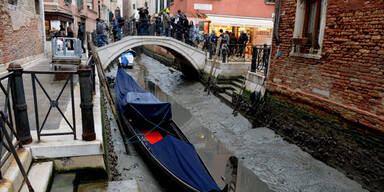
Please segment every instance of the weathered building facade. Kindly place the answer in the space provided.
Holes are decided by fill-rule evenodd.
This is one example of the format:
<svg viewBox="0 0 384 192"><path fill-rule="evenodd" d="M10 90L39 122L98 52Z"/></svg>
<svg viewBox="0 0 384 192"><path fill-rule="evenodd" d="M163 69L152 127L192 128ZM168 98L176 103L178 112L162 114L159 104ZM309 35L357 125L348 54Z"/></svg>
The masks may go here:
<svg viewBox="0 0 384 192"><path fill-rule="evenodd" d="M77 35L78 25L79 22L85 24L86 31L90 32L94 30L96 26L96 18L98 17L99 5L97 0L44 0L45 20L45 28L47 39L54 33L60 30L60 26L67 30L68 27L71 28Z"/></svg>
<svg viewBox="0 0 384 192"><path fill-rule="evenodd" d="M37 56L44 54L44 41L43 34L44 36L43 18L41 10L41 2L38 0L2 0L0 3L0 17L1 21L0 28L0 65L7 66L4 65L16 60L20 60Z"/></svg>
<svg viewBox="0 0 384 192"><path fill-rule="evenodd" d="M384 136L384 0L373 1L355 0L281 0L275 26L272 55L267 85L267 94L276 110L280 110L281 118L288 122L278 131L297 143L307 143L305 148L310 151L312 155L344 171L349 176L357 180L373 191L383 191L383 172L384 168L382 160L383 156Z"/></svg>

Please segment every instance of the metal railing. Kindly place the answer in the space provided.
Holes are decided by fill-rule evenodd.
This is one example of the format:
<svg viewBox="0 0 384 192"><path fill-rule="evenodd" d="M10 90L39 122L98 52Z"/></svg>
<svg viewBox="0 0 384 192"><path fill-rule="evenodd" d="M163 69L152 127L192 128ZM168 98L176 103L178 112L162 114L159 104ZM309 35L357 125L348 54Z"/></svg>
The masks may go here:
<svg viewBox="0 0 384 192"><path fill-rule="evenodd" d="M39 142L41 136L67 135L73 135L76 140L75 106L74 101L74 87L73 76L77 74L77 71L23 71L24 74L31 74L32 83L33 97L34 103L35 119L37 135ZM58 95L55 99L52 99L42 83L37 76L38 74L59 75L69 75L65 82ZM59 112L61 116L69 126L72 132L45 133L41 133L45 125L47 120L50 113L53 108L56 108ZM59 101L64 91L69 82L70 86L71 103L72 119L72 125L68 120L59 106ZM49 108L41 125L39 123L39 109L38 105L37 100L43 98L38 98L36 88L36 83L40 88L43 92L47 99L49 100L50 104Z"/></svg>
<svg viewBox="0 0 384 192"><path fill-rule="evenodd" d="M265 77L267 76L268 70L269 60L271 52L271 46L265 45L261 46L254 46L252 49L252 55L251 72L257 72L255 71L264 72Z"/></svg>
<svg viewBox="0 0 384 192"><path fill-rule="evenodd" d="M26 172L21 162L19 157L18 157L16 149L19 148L23 148L19 138L14 129L14 124L11 107L11 101L10 94L11 90L10 90L12 82L13 72L10 72L0 78L0 83L1 93L3 93L5 97L4 99L3 108L0 112L0 152L1 156L0 165L0 180L4 179L2 175L1 169L5 164L8 160L12 154L21 172L25 182L27 185L29 191L32 192L34 191L29 180ZM3 82L5 80L7 80L7 84L5 89ZM14 138L16 138L16 143L13 142ZM4 148L7 151L3 151ZM5 138L5 143L4 141Z"/></svg>
<svg viewBox="0 0 384 192"><path fill-rule="evenodd" d="M82 122L82 140L87 141L95 140L96 135L94 130L93 107L92 101L93 97L91 84L94 83L90 66L84 65L80 65L77 71L24 71L22 67L16 63L11 63L8 68L8 73L0 78L0 96L4 98L3 108L0 111L0 153L1 155L0 168L2 167L10 156L12 154L17 162L22 173L25 177L27 184L30 185L26 174L16 152L16 148L21 148L24 144L28 144L32 142L30 127L28 116L26 98L23 75L30 75L31 79L33 95L33 101L37 136L39 141L42 136L73 135L76 140L75 102L74 89L74 76L78 74L80 89L80 95L81 103L80 103ZM43 133L47 120L47 118L53 108L58 110L62 119L67 123L71 130L70 132ZM60 89L58 96L54 98L48 92L42 81L37 77L40 75L68 75L63 85ZM63 98L63 92L68 86L70 90L70 106L72 117L72 122L71 124L59 106L60 99ZM45 114L44 122L40 124L39 119L40 109L38 103L41 99L36 92L39 87L50 104L48 111ZM2 153L4 148L10 153ZM16 144L12 144L15 137L16 139ZM0 171L0 179L3 178ZM5 80L7 83L5 87Z"/></svg>

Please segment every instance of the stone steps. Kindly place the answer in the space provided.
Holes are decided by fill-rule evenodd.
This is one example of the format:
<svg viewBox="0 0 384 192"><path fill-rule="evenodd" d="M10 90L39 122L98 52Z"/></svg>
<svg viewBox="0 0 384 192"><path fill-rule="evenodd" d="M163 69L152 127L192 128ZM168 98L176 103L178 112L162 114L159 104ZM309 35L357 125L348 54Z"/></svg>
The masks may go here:
<svg viewBox="0 0 384 192"><path fill-rule="evenodd" d="M33 188L35 192L43 192L47 191L48 187L49 184L52 178L53 170L53 163L54 162L50 161L48 162L34 163L30 169L28 173L28 177ZM24 183L20 191L21 192L29 192L27 185Z"/></svg>
<svg viewBox="0 0 384 192"><path fill-rule="evenodd" d="M95 183L91 183L83 184L79 185L78 190L78 192L98 191L101 192L139 192L140 190L137 181L132 179L133 180L115 181L107 182Z"/></svg>
<svg viewBox="0 0 384 192"><path fill-rule="evenodd" d="M224 93L220 93L218 94L220 98L224 100L224 102L228 102L230 105L232 102L232 96L227 95L229 94Z"/></svg>
<svg viewBox="0 0 384 192"><path fill-rule="evenodd" d="M13 156L12 154L5 163L1 169L2 174L3 178L2 183L0 186L0 192L7 191L13 192L14 191L19 191L19 190L23 183L24 179L18 166ZM24 170L28 170L30 168L32 161L32 157L31 150L27 148L22 148L17 150L17 153L20 160L24 168Z"/></svg>

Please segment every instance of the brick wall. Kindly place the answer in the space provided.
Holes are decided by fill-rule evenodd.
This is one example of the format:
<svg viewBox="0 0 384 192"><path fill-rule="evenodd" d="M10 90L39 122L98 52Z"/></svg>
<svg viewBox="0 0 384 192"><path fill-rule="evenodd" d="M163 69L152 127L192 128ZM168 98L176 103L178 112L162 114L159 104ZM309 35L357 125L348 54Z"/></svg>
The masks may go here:
<svg viewBox="0 0 384 192"><path fill-rule="evenodd" d="M0 1L0 65L8 63L15 60L20 59L31 56L42 54L44 50L42 29L43 31L42 22L40 18L36 13L35 8L34 1L26 0L19 0L18 6L8 5L8 1Z"/></svg>
<svg viewBox="0 0 384 192"><path fill-rule="evenodd" d="M344 118L349 121L384 132L384 0L373 1L355 0L328 0L325 30L321 59L312 59L294 56L289 56L293 46L291 42L295 24L296 0L282 0L281 17L278 34L281 39L279 48L274 39L273 44L273 51L267 88L269 91L291 97L296 102L304 103L322 108L326 111ZM281 57L276 56L278 49L283 53Z"/></svg>

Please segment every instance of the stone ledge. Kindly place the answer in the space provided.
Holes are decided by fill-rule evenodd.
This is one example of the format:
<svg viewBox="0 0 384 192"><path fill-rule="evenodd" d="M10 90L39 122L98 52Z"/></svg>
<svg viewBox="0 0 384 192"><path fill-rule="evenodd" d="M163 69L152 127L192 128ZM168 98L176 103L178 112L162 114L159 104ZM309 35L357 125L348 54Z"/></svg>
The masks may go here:
<svg viewBox="0 0 384 192"><path fill-rule="evenodd" d="M24 180L24 179L18 166L17 163L12 155L11 155L7 162L9 162L9 166L5 169L7 170L2 170L3 174L3 179L0 184L0 192L7 192L18 191L22 185ZM17 150L17 153L23 166L26 171L27 172L32 162L32 157L30 149L24 148Z"/></svg>
<svg viewBox="0 0 384 192"><path fill-rule="evenodd" d="M35 192L43 192L47 191L47 189L53 173L53 162L41 162L43 163L39 163L33 164L31 168L28 173L28 177L33 188ZM26 183L24 183L20 191L21 192L28 192L28 189Z"/></svg>

